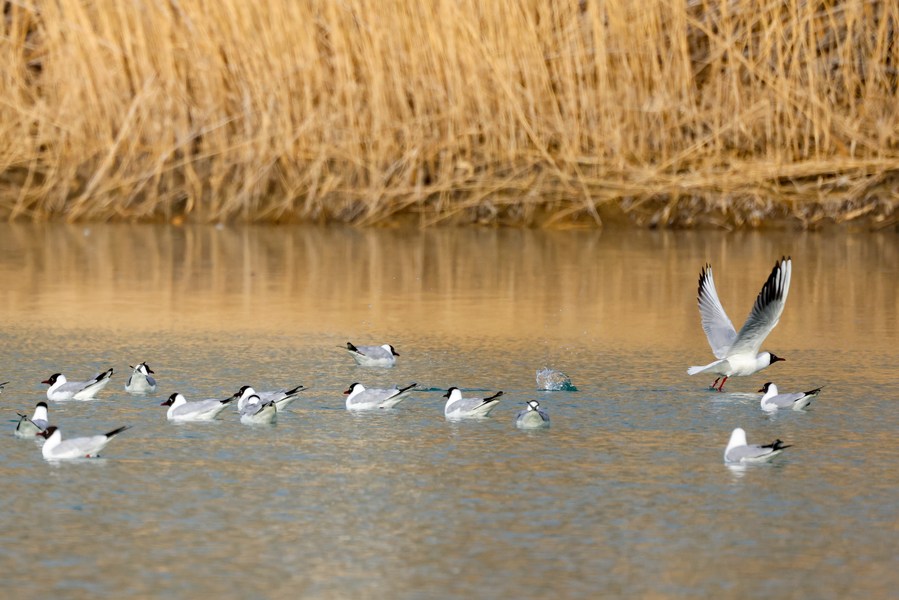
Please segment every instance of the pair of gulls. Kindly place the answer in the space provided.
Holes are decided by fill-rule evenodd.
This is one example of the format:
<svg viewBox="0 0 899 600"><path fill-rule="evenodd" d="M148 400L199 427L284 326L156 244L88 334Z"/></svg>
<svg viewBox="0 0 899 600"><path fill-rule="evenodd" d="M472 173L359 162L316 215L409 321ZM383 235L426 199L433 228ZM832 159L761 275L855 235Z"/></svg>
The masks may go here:
<svg viewBox="0 0 899 600"><path fill-rule="evenodd" d="M721 391L730 376L747 376L759 372L774 363L786 360L770 352L760 352L762 343L778 323L783 311L790 287L792 263L790 258L785 257L777 262L758 295L748 317L738 333L721 305L715 285L711 265L707 264L700 273L698 288L698 303L702 326L716 360L704 366L690 366L687 374L710 373L718 376L711 388ZM780 454L787 446L780 440L764 445L749 445L743 428L738 427L733 430L724 453L726 463L744 463L765 462ZM820 387L807 392L779 394L776 384L768 382L758 391L763 393L760 404L764 411L775 411L783 407L802 411L820 391Z"/></svg>
<svg viewBox="0 0 899 600"><path fill-rule="evenodd" d="M498 404L504 391L499 391L491 396L485 397L463 397L461 391L456 387L450 387L444 396L447 400L444 409L445 418L449 420L457 420L485 418ZM520 429L538 429L550 427L550 418L547 412L541 408L538 401L531 400L526 403L526 408L518 412L515 418L515 426Z"/></svg>
<svg viewBox="0 0 899 600"><path fill-rule="evenodd" d="M110 368L86 381L70 381L61 373L55 373L41 383L49 385L47 392L47 399L54 401L79 400L88 400L94 398L96 394L103 390L109 382L114 372L114 368ZM144 362L132 367L133 371L126 382L125 390L134 394L143 394L156 392L157 386L156 382L152 375L154 371Z"/></svg>
<svg viewBox="0 0 899 600"><path fill-rule="evenodd" d="M63 440L61 430L57 427L49 424L48 408L47 403L42 401L37 404L33 416L29 419L25 414L19 414L20 419L15 431L16 436L22 438L44 437L46 440L41 449L43 457L48 460L58 460L96 457L114 436L130 428L130 426L123 426L104 434Z"/></svg>
<svg viewBox="0 0 899 600"><path fill-rule="evenodd" d="M233 395L224 399L208 399L188 402L183 394L176 392L160 405L167 406L167 419L176 422L212 421L233 402L236 401L241 423L248 424L269 424L277 421L277 414L285 409L296 400L301 392L307 389L302 384L291 389L257 392L250 386L244 385Z"/></svg>

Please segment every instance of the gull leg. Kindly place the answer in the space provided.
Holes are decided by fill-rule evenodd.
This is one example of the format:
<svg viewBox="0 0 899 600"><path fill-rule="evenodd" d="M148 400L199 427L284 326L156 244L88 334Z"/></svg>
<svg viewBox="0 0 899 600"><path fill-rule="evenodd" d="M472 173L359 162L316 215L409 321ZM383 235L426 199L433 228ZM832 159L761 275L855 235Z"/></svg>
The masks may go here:
<svg viewBox="0 0 899 600"><path fill-rule="evenodd" d="M713 390L717 389L716 387L721 377L719 376L710 387L709 389Z"/></svg>
<svg viewBox="0 0 899 600"><path fill-rule="evenodd" d="M723 389L724 385L728 378L728 376L724 376L723 380L721 382L720 386L718 387L718 391L723 393Z"/></svg>

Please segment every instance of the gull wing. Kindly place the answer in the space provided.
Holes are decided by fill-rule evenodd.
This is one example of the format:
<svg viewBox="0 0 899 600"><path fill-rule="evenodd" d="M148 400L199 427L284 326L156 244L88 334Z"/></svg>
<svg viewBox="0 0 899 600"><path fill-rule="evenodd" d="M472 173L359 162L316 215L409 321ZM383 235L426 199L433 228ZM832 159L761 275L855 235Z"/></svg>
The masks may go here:
<svg viewBox="0 0 899 600"><path fill-rule="evenodd" d="M733 342L729 354L751 353L753 355L757 354L764 340L776 326L783 311L788 294L791 278L791 258L785 257L776 263L771 273L762 288L746 321Z"/></svg>
<svg viewBox="0 0 899 600"><path fill-rule="evenodd" d="M698 302L701 318L702 327L706 334L711 348L716 358L721 359L726 357L737 336L736 331L719 300L713 278L711 265L706 264L700 275L698 290Z"/></svg>

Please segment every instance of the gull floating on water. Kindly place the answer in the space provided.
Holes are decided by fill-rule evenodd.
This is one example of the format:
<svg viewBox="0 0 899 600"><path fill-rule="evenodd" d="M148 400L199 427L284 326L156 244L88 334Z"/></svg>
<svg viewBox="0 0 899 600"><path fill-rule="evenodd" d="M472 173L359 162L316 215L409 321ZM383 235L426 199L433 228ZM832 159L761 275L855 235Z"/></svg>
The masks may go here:
<svg viewBox="0 0 899 600"><path fill-rule="evenodd" d="M482 398L478 397L463 398L461 390L456 387L450 387L447 392L443 397L448 399L445 406L445 418L452 420L471 418L482 418L487 417L500 401L503 391L499 391L495 394L491 396Z"/></svg>
<svg viewBox="0 0 899 600"><path fill-rule="evenodd" d="M32 438L38 436L41 432L49 427L48 406L45 401L37 402L33 415L30 420L26 414L17 413L20 418L15 431L16 437L25 438Z"/></svg>
<svg viewBox="0 0 899 600"><path fill-rule="evenodd" d="M783 258L777 262L759 294L747 319L739 333L735 330L718 297L713 278L711 266L707 264L700 274L698 300L702 326L712 350L717 360L705 366L691 366L687 371L690 376L699 373L713 373L719 376L711 386L721 392L728 377L751 375L778 361L786 360L768 352L758 353L762 343L777 324L782 313L788 295L791 277L791 258ZM720 386L715 388L720 379Z"/></svg>
<svg viewBox="0 0 899 600"><path fill-rule="evenodd" d="M168 406L167 415L168 419L174 421L211 421L226 408L228 404L236 399L236 395L230 397L222 400L216 399L210 399L188 402L182 394L175 392L160 406Z"/></svg>
<svg viewBox="0 0 899 600"><path fill-rule="evenodd" d="M38 435L47 438L42 447L42 454L45 459L52 460L87 458L96 457L103 448L108 444L112 437L130 428L130 426L121 427L102 435L74 438L63 441L61 431L55 426L50 426Z"/></svg>
<svg viewBox="0 0 899 600"><path fill-rule="evenodd" d="M96 375L93 379L86 381L78 381L68 382L65 376L60 373L55 373L41 383L50 385L47 391L47 398L54 401L69 400L87 400L92 398L107 385L113 373L113 367Z"/></svg>
<svg viewBox="0 0 899 600"><path fill-rule="evenodd" d="M154 372L145 361L136 366L132 366L133 371L126 382L125 389L128 392L134 394L141 394L154 393L157 389L157 384L155 379L152 375Z"/></svg>
<svg viewBox="0 0 899 600"><path fill-rule="evenodd" d="M239 409L240 417L240 422L244 424L269 424L276 421L278 410L274 401L262 401L258 395L252 394L247 398L243 407Z"/></svg>
<svg viewBox="0 0 899 600"><path fill-rule="evenodd" d="M389 344L385 344L378 346L355 346L350 342L346 342L346 351L352 356L358 365L369 367L390 367L395 365L398 354L393 346Z"/></svg>
<svg viewBox="0 0 899 600"><path fill-rule="evenodd" d="M771 382L767 382L757 391L763 393L760 403L762 409L771 412L783 408L792 408L792 410L800 411L810 404L813 398L819 394L822 388L817 388L806 392L798 393L787 393L779 394L777 386Z"/></svg>
<svg viewBox="0 0 899 600"><path fill-rule="evenodd" d="M245 385L240 388L236 395L238 399L237 407L240 412L247 404L249 398L254 395L258 396L262 403L274 402L277 410L281 411L298 398L300 392L306 389L303 385L299 385L289 390L285 389L281 390L257 392L252 386Z"/></svg>
<svg viewBox="0 0 899 600"><path fill-rule="evenodd" d="M364 410L387 409L394 407L409 395L417 383L413 382L406 387L400 388L395 385L391 388L382 389L376 388L367 389L362 384L357 382L350 385L348 389L343 393L347 395L346 404L347 410Z"/></svg>
<svg viewBox="0 0 899 600"><path fill-rule="evenodd" d="M530 429L545 428L550 426L550 418L548 414L544 409L540 408L539 402L535 400L526 402L527 408L519 412L516 417L515 424L520 429Z"/></svg>
<svg viewBox="0 0 899 600"><path fill-rule="evenodd" d="M791 447L790 445L786 445L779 439L772 443L764 445L751 445L747 444L746 432L740 427L734 429L724 452L724 461L731 464L750 463L759 463L766 462L778 455L786 448Z"/></svg>

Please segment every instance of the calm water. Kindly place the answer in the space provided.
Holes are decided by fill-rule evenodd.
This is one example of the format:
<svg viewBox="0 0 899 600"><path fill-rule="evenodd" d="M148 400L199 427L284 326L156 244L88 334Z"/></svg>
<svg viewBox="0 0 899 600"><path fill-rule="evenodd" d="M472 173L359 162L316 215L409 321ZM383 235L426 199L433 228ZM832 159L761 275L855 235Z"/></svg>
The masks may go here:
<svg viewBox="0 0 899 600"><path fill-rule="evenodd" d="M473 230L401 231L336 229L9 225L0 225L0 381L11 380L0 399L7 434L0 436L0 473L3 479L0 557L6 588L17 596L409 598L679 597L792 598L894 597L899 581L899 459L897 401L899 349L899 245L896 234L557 232ZM685 367L712 361L695 306L700 266L712 262L721 299L735 324L740 325L778 256L794 258L792 289L784 316L764 347L788 359L755 376L731 379L723 395L705 390L712 378L687 377ZM134 425L111 443L102 459L52 465L42 460L37 442L13 438L14 417L45 397L41 381L57 370L81 380L112 365L118 373L93 402L50 403L50 417L69 437ZM304 384L313 388L271 427L244 427L230 410L214 423L173 425L158 404L174 390L193 398L225 397L247 382L262 390ZM344 410L342 391L355 380L371 385L417 382L423 390L389 412L355 415ZM735 471L722 463L723 448L733 426L745 427L752 442L781 439L794 445L772 464ZM486 422L447 423L440 390L450 386L507 393ZM810 412L763 414L755 390L770 379L789 392L825 386ZM361 369L338 346L349 340L359 344L391 342L401 355L395 369ZM129 365L148 361L161 383L158 395L138 398L123 392ZM523 432L513 427L513 415L531 398L538 398L553 418L549 431ZM534 372L545 365L567 371L579 392L537 393Z"/></svg>

